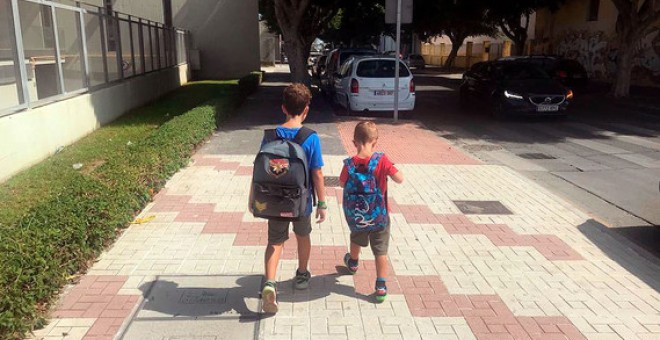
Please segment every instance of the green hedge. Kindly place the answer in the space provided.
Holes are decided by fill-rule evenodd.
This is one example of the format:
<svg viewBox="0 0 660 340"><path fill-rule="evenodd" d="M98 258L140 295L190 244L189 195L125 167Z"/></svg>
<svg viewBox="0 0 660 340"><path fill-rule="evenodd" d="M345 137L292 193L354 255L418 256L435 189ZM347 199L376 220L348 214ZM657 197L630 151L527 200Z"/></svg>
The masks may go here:
<svg viewBox="0 0 660 340"><path fill-rule="evenodd" d="M248 92L237 88L235 82L215 93L215 98L182 114L168 118L138 141L122 144L119 151L112 144L113 150L89 171L72 171L70 163L58 162L58 155L18 176L18 183L27 183L23 177L38 179L59 167L66 166L69 171L63 171L46 199L23 197L18 194L0 196L9 207L13 199L32 206L12 222L10 213L0 214L6 218L0 221L0 339L16 339L40 324L53 299L71 276L84 270L115 238L118 229L124 228L174 173L187 164L195 148L215 130L217 121L223 121ZM116 130L137 128L134 124L119 124L107 128ZM94 153L103 154L103 147L97 144ZM252 75L240 81L253 84ZM91 135L106 133L102 129ZM3 185L6 192L11 183ZM48 182L34 185L47 185Z"/></svg>

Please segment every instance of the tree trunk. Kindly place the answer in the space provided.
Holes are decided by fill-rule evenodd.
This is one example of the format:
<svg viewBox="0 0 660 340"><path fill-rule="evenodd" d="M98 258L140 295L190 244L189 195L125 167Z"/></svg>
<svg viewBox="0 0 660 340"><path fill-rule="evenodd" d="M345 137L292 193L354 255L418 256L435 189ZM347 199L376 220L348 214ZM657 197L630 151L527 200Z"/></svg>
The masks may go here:
<svg viewBox="0 0 660 340"><path fill-rule="evenodd" d="M452 40L452 47L449 55L443 67L446 71L450 71L453 66L459 50L462 44L462 39L460 43L456 43Z"/></svg>
<svg viewBox="0 0 660 340"><path fill-rule="evenodd" d="M621 39L617 53L616 76L612 89L613 96L618 98L629 97L633 64L634 45L633 40Z"/></svg>
<svg viewBox="0 0 660 340"><path fill-rule="evenodd" d="M288 59L291 76L291 81L295 83L301 83L310 86L311 84L311 77L308 71L307 64L311 47L311 42L308 43L302 39L298 38L288 40L285 36L284 49Z"/></svg>
<svg viewBox="0 0 660 340"><path fill-rule="evenodd" d="M522 56L525 54L525 50L526 36L523 41L520 40L514 41L514 46L515 50L514 52L516 56Z"/></svg>

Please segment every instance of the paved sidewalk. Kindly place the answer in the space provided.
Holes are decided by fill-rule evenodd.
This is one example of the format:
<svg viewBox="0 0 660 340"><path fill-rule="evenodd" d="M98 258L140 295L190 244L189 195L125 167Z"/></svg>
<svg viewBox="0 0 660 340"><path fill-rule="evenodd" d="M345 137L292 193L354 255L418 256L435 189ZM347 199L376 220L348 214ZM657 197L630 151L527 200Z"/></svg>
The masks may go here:
<svg viewBox="0 0 660 340"><path fill-rule="evenodd" d="M414 122L395 124L380 120L380 146L406 175L406 183L391 187L393 229L390 249L391 275L389 279L390 296L384 304L375 304L372 294L375 275L373 257L365 250L357 276L348 275L341 262L350 238L341 211L341 188L328 186L329 219L312 232L311 289L295 292L291 281L296 267L295 238L286 243L279 272L280 312L272 318L259 314L259 293L266 240L266 222L254 218L245 210L253 160L263 128L280 121L279 103L282 87L277 74L269 74L266 85L195 155L191 164L173 177L140 216L156 216L149 224L132 225L79 282L64 293L48 327L36 333L36 338L57 339L357 339L660 339L660 268L599 231L598 224L587 215L507 167L485 165ZM339 176L342 159L353 150L350 141L355 120L336 120L327 106L315 100L309 125L320 133L325 153L325 176Z"/></svg>

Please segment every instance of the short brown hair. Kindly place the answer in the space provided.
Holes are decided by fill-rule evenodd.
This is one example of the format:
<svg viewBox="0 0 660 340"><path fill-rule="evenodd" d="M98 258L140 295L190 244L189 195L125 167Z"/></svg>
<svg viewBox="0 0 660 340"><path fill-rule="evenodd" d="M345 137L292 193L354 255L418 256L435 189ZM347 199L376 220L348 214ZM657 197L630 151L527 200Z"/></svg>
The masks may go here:
<svg viewBox="0 0 660 340"><path fill-rule="evenodd" d="M361 144L366 144L378 140L378 131L377 127L375 123L371 121L362 121L356 125L354 132L354 141Z"/></svg>
<svg viewBox="0 0 660 340"><path fill-rule="evenodd" d="M287 111L289 115L293 116L297 116L302 114L305 109L310 103L312 96L310 90L304 85L299 83L295 83L285 88L283 94L283 104Z"/></svg>

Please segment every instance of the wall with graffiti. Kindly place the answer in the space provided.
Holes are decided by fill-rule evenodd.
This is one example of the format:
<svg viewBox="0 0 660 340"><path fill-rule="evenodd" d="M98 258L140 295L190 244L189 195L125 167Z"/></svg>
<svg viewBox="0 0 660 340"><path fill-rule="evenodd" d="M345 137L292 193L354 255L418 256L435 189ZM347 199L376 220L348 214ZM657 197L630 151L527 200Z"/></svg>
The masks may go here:
<svg viewBox="0 0 660 340"><path fill-rule="evenodd" d="M562 34L549 46L545 46L544 51L549 47L553 53L569 58L577 60L585 67L593 79L609 80L613 79L616 68L616 55L617 47L613 36L609 36L601 31L593 32L584 30L582 31L567 31ZM647 35L637 46L634 61L633 80L640 85L649 85L660 86L660 27Z"/></svg>

